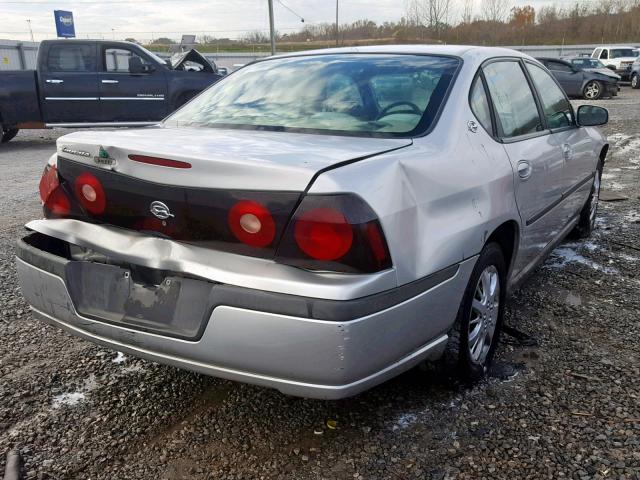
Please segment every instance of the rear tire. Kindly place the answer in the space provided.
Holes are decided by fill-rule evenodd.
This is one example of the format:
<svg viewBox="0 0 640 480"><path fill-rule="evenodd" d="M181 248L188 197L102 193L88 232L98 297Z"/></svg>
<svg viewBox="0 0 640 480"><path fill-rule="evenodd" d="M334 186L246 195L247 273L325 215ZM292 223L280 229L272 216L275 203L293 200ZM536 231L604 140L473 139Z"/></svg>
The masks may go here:
<svg viewBox="0 0 640 480"><path fill-rule="evenodd" d="M15 128L10 129L4 130L0 132L0 143L7 143L17 135L19 131L19 129Z"/></svg>
<svg viewBox="0 0 640 480"><path fill-rule="evenodd" d="M634 73L631 77L631 87L634 89L639 89L640 87L640 78L638 74L636 73Z"/></svg>
<svg viewBox="0 0 640 480"><path fill-rule="evenodd" d="M506 274L507 270L502 249L498 244L493 242L486 245L481 252L467 285L454 325L449 333L449 339L443 356L440 362L440 368L445 375L457 377L464 382L477 382L483 378L490 367L500 335L504 308L506 287Z"/></svg>
<svg viewBox="0 0 640 480"><path fill-rule="evenodd" d="M587 100L596 100L600 98L603 94L604 90L602 83L595 80L593 80L588 82L585 86L583 90L583 98Z"/></svg>
<svg viewBox="0 0 640 480"><path fill-rule="evenodd" d="M602 161L600 161L596 170L589 197L580 213L579 221L578 222L572 233L574 238L588 238L595 229L597 210L601 183L602 169Z"/></svg>

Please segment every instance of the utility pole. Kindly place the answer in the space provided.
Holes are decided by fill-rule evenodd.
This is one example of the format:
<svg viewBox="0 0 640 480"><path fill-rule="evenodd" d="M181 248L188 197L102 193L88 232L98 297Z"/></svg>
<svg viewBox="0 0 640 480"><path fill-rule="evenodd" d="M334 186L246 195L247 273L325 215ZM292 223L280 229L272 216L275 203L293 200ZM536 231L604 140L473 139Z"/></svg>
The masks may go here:
<svg viewBox="0 0 640 480"><path fill-rule="evenodd" d="M336 46L340 45L339 44L339 27L338 14L339 8L338 10L339 4L339 0L336 0L336 27L335 25L336 33Z"/></svg>
<svg viewBox="0 0 640 480"><path fill-rule="evenodd" d="M275 33L274 26L273 0L268 0L270 31L271 54L275 56L276 52Z"/></svg>
<svg viewBox="0 0 640 480"><path fill-rule="evenodd" d="M29 19L25 20L27 21L29 28L30 35L31 41L32 42L34 42L34 37L31 25L31 20Z"/></svg>

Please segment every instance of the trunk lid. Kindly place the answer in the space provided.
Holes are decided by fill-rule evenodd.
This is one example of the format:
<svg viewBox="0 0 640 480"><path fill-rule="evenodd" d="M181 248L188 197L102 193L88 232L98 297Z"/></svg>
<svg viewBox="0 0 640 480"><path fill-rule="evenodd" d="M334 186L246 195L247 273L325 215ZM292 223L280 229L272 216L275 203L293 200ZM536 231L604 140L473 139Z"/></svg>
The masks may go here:
<svg viewBox="0 0 640 480"><path fill-rule="evenodd" d="M56 199L59 209L49 208L46 200L48 189L44 187L45 215L49 218L72 218L93 223L106 224L229 252L272 259L282 235L305 190L317 172L340 163L366 157L410 145L411 139L376 139L255 131L157 127L153 128L110 132L78 132L58 139L57 168L46 170L43 180L54 178L47 185L59 185ZM165 166L144 162L161 160Z"/></svg>
<svg viewBox="0 0 640 480"><path fill-rule="evenodd" d="M73 133L58 139L57 150L60 157L159 184L198 188L290 191L303 191L317 172L343 162L375 155L410 145L412 139L391 139L342 136L209 128L172 128L158 126L146 128L112 131L86 131ZM171 168L137 162L129 159L129 155L143 155L189 163L192 168Z"/></svg>

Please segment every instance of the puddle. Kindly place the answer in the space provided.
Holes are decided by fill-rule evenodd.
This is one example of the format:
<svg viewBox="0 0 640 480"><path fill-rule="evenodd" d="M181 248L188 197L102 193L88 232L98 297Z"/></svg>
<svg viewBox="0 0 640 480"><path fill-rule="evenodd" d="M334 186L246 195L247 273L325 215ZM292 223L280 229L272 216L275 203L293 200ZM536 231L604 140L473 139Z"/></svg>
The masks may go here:
<svg viewBox="0 0 640 480"><path fill-rule="evenodd" d="M523 363L509 363L502 361L495 361L491 366L486 375L490 378L495 378L503 382L510 382L514 380L527 366Z"/></svg>
<svg viewBox="0 0 640 480"><path fill-rule="evenodd" d="M82 388L75 392L65 393L60 394L54 397L52 403L52 409L58 409L64 406L75 406L86 399L86 394L98 388L98 384L95 378L95 375L91 374L84 382Z"/></svg>
<svg viewBox="0 0 640 480"><path fill-rule="evenodd" d="M417 414L411 413L404 413L397 419L392 426L392 431L403 430L409 427L413 424L417 422L418 418Z"/></svg>
<svg viewBox="0 0 640 480"><path fill-rule="evenodd" d="M624 220L624 221L630 223L640 223L640 213L637 211L631 211L623 216Z"/></svg>
<svg viewBox="0 0 640 480"><path fill-rule="evenodd" d="M582 305L582 301L580 296L579 294L575 294L572 292L567 292L565 299L565 303L571 306L578 306Z"/></svg>
<svg viewBox="0 0 640 480"><path fill-rule="evenodd" d="M75 392L71 393L65 393L55 396L52 403L52 408L58 409L64 405L74 406L85 399L85 394L81 392Z"/></svg>
<svg viewBox="0 0 640 480"><path fill-rule="evenodd" d="M550 259L546 264L547 267L552 268L563 268L567 265L572 264L581 264L601 272L608 274L615 274L619 272L615 267L603 266L581 255L575 250L569 247L559 247L553 251Z"/></svg>
<svg viewBox="0 0 640 480"><path fill-rule="evenodd" d="M117 354L116 358L113 359L112 362L117 364L124 363L122 362L126 361L126 356L121 352L117 352Z"/></svg>

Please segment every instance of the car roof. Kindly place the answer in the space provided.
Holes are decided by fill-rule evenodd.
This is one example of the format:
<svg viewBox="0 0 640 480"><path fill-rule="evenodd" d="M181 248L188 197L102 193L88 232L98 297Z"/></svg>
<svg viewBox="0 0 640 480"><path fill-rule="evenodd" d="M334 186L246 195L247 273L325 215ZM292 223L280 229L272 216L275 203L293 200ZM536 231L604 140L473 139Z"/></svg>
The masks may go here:
<svg viewBox="0 0 640 480"><path fill-rule="evenodd" d="M536 60L541 61L557 61L563 63L568 63L567 58L565 57L561 58L557 57L536 57ZM577 57L576 57L574 58L579 58Z"/></svg>
<svg viewBox="0 0 640 480"><path fill-rule="evenodd" d="M110 44L115 44L113 43L122 44L126 44L134 46L141 46L132 42L120 40L94 39L68 38L59 38L57 39L48 39L40 41L42 44L49 43L87 43Z"/></svg>
<svg viewBox="0 0 640 480"><path fill-rule="evenodd" d="M303 51L276 55L279 57L289 57L303 55L328 54L382 53L391 54L425 54L454 56L463 58L471 55L489 58L505 56L527 58L532 58L527 55L515 50L499 47L490 47L463 45L421 45L410 44L408 45L378 45L351 47L344 47Z"/></svg>

